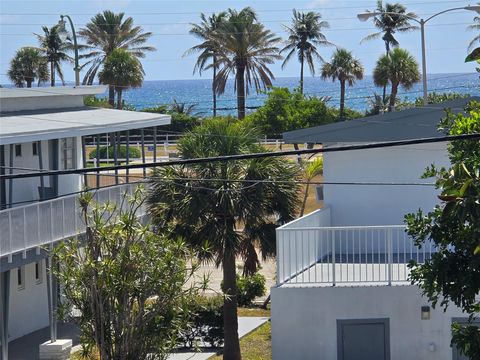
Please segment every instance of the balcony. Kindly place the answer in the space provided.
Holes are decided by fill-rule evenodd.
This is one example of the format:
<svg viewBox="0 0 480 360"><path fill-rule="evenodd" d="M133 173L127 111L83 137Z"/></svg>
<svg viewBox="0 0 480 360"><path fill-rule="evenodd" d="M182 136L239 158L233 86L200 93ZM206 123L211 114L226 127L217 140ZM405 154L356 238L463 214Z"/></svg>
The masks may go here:
<svg viewBox="0 0 480 360"><path fill-rule="evenodd" d="M79 195L70 195L51 200L39 202L24 206L16 207L0 211L0 258L7 257L10 263L14 254L21 253L25 256L27 251L44 246L85 233L85 225L82 220L80 208L77 200ZM95 200L99 203L111 202L120 203L124 193L132 194L139 184L132 183L121 185L95 190ZM139 210L139 216L144 215L145 210L142 206Z"/></svg>
<svg viewBox="0 0 480 360"><path fill-rule="evenodd" d="M420 248L416 246L406 232L406 226L402 225L370 226L330 226L330 208L324 208L287 224L277 229L277 286L329 286L344 285L348 286L361 285L379 285L408 284L409 271L408 264L411 259L421 263L430 257L435 247L430 243L426 243Z"/></svg>

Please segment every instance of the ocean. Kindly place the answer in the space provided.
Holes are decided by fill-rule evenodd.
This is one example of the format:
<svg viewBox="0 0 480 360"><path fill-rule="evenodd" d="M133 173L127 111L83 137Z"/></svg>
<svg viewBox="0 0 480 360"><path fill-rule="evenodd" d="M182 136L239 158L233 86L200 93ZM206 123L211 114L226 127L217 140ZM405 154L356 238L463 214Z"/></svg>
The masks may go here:
<svg viewBox="0 0 480 360"><path fill-rule="evenodd" d="M174 99L179 103L195 104L194 112L199 113L203 116L208 116L212 114L211 79L206 78L193 80L167 80L145 81L141 88L128 90L124 95L125 101L139 110L149 107L172 103ZM428 79L428 92L456 92L480 96L480 81L478 72L467 74L429 74ZM362 112L368 108L369 99L374 93L381 94L383 88L375 87L371 76L367 76L362 80L357 82L351 87L347 87L346 94L346 106ZM333 106L339 106L340 86L338 82L324 81L317 77L306 77L304 83L304 94L312 96L330 96L329 104ZM236 114L236 99L233 89L233 81L227 86L225 94L218 97L217 107L225 109L218 111L219 115ZM420 82L408 90L400 88L398 96L402 99L412 100L422 96L422 83ZM261 106L266 98L265 94L257 94L252 88L246 100L247 107L256 107ZM272 85L292 89L298 86L298 78L277 78Z"/></svg>

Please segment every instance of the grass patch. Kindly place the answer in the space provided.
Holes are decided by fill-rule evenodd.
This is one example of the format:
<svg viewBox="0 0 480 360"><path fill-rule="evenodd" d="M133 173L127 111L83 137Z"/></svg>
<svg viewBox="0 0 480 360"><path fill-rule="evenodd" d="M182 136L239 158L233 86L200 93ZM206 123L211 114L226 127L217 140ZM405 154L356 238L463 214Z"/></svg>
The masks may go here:
<svg viewBox="0 0 480 360"><path fill-rule="evenodd" d="M271 340L271 327L270 320L252 332L244 337L240 341L240 345L242 357L243 360L263 360L272 359ZM219 360L223 359L223 355L219 354L208 359L213 360Z"/></svg>
<svg viewBox="0 0 480 360"><path fill-rule="evenodd" d="M270 309L264 309L260 307L250 308L239 307L237 311L237 312L238 317L270 317Z"/></svg>

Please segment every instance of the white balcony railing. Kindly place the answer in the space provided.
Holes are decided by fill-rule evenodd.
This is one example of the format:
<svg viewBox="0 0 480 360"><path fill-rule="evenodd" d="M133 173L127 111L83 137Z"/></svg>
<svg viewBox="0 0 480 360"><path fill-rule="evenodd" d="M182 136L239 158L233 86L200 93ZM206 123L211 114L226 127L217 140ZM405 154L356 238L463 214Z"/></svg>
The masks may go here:
<svg viewBox="0 0 480 360"><path fill-rule="evenodd" d="M78 202L78 195L71 195L23 206L0 211L0 258L8 256L10 261L13 254L24 253L28 250L46 245L84 233L85 227ZM132 194L139 184L132 183L95 190L95 200L100 203L111 202L120 202L125 192ZM144 215L144 208L141 209L139 215Z"/></svg>
<svg viewBox="0 0 480 360"><path fill-rule="evenodd" d="M402 225L378 226L330 226L330 214L328 208L313 213L277 229L277 285L314 284L335 285L343 283L384 283L390 285L394 282L407 282L409 273L408 263L413 260L421 263L430 257L434 249L431 243L424 244L421 248L417 247L405 231L406 227Z"/></svg>

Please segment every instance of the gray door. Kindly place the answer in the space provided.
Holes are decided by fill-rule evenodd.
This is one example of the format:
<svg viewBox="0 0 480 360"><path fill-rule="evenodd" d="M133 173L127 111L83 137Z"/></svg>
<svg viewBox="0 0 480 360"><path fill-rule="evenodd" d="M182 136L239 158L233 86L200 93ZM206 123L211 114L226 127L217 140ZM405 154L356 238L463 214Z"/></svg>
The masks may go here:
<svg viewBox="0 0 480 360"><path fill-rule="evenodd" d="M338 360L390 360L389 339L389 319L362 319L360 320L337 320L337 332L338 354Z"/></svg>

